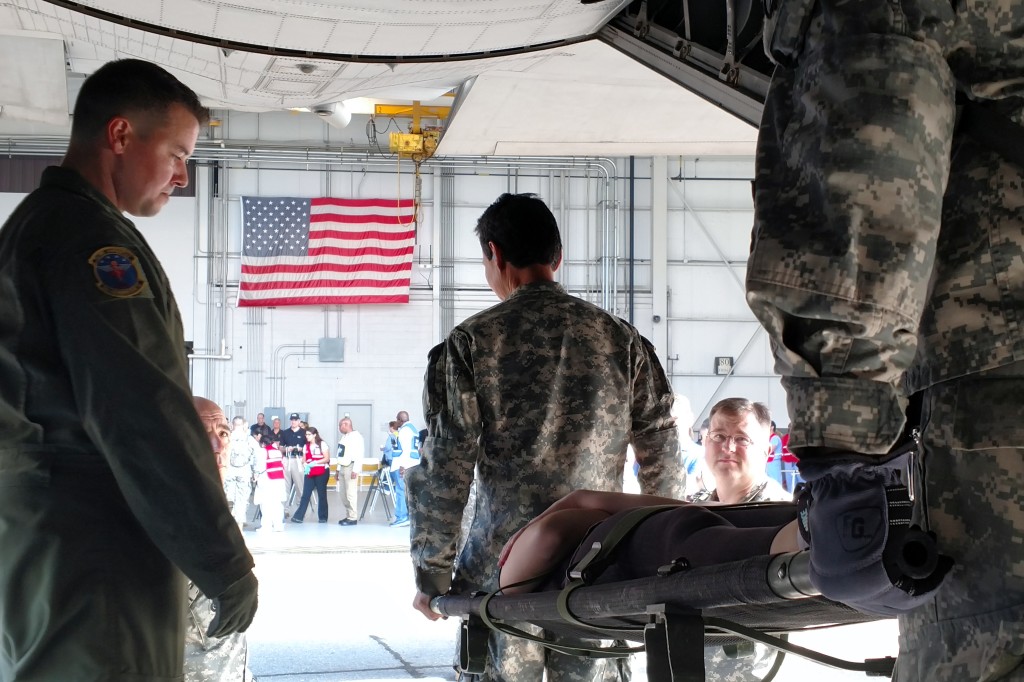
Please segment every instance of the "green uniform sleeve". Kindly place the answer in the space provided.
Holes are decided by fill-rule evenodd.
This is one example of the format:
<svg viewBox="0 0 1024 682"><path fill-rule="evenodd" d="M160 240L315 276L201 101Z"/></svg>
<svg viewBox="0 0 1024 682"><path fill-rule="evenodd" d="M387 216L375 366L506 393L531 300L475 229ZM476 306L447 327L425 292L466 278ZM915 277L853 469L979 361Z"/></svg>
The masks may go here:
<svg viewBox="0 0 1024 682"><path fill-rule="evenodd" d="M406 471L411 533L411 551L418 589L430 595L446 593L450 586L461 522L473 478L481 431L481 424L467 339L457 329L447 340L430 351L424 389L424 411L429 431L420 465Z"/></svg>
<svg viewBox="0 0 1024 682"><path fill-rule="evenodd" d="M126 253L137 257L136 271L142 286L133 288L106 287L89 258L93 245L78 246L51 256L50 274L44 279L54 327L84 431L106 460L134 516L161 551L207 595L216 596L249 572L254 563L230 514L208 438L194 408L188 382L181 320L161 267L144 244L130 244Z"/></svg>

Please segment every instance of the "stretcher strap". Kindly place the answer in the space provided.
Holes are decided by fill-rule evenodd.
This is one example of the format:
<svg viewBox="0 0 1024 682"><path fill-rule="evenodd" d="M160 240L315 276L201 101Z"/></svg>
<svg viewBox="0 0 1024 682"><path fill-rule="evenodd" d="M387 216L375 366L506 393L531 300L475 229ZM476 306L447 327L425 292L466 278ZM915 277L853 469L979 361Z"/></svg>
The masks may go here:
<svg viewBox="0 0 1024 682"><path fill-rule="evenodd" d="M560 592L556 602L558 613L563 620L580 628L610 632L634 633L644 628L614 628L594 626L579 619L571 610L568 605L569 598L576 589L589 584L599 576L614 557L614 553L619 544L644 520L657 513L672 509L677 509L679 505L658 505L632 509L621 517L610 530L603 540L594 542L591 548L583 558L569 569L568 573L571 580Z"/></svg>
<svg viewBox="0 0 1024 682"><path fill-rule="evenodd" d="M593 543L591 550L576 564L569 569L569 576L572 580L590 584L602 573L613 558L613 554L620 542L633 532L639 524L654 514L673 509L678 509L680 505L657 505L635 508L624 514L615 524L602 541Z"/></svg>

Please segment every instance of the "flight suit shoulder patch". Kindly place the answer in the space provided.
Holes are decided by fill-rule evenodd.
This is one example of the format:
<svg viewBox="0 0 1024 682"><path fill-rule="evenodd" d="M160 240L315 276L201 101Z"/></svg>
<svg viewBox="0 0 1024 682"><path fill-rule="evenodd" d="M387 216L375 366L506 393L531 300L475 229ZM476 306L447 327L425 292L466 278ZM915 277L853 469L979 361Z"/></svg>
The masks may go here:
<svg viewBox="0 0 1024 682"><path fill-rule="evenodd" d="M108 246L97 250L89 257L89 262L92 267L97 288L106 295L117 298L134 298L148 289L147 282L136 255L126 247Z"/></svg>

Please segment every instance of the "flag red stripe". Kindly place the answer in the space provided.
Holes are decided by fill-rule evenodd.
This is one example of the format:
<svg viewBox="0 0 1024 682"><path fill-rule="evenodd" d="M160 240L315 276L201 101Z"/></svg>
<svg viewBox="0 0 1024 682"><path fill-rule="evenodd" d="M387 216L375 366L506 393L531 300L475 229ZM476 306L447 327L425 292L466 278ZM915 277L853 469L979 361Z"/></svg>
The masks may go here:
<svg viewBox="0 0 1024 682"><path fill-rule="evenodd" d="M280 281L264 282L242 281L239 285L241 291L256 291L279 290L284 291L300 289L308 289L318 287L329 287L342 289L362 287L373 288L406 287L410 286L410 278L403 278L388 280L360 279L349 279L343 280L318 278L299 281Z"/></svg>
<svg viewBox="0 0 1024 682"><path fill-rule="evenodd" d="M319 198L313 198L311 201L311 206L336 206L360 208L367 207L374 207L389 208L393 207L406 208L412 208L414 205L414 199L379 199L375 198L365 199L320 198Z"/></svg>
<svg viewBox="0 0 1024 682"><path fill-rule="evenodd" d="M341 305L409 303L409 295L359 296L322 296L255 299L240 299L238 303L239 307L267 307L305 305Z"/></svg>
<svg viewBox="0 0 1024 682"><path fill-rule="evenodd" d="M309 257L335 256L350 257L373 256L384 256L397 257L408 256L410 264L413 251L413 246L404 247L397 249L388 249L373 247L361 247L355 248L332 246L322 246L309 248Z"/></svg>
<svg viewBox="0 0 1024 682"><path fill-rule="evenodd" d="M414 231L400 232L391 232L376 230L352 231L328 229L319 228L321 229L311 229L309 234L311 243L313 239L326 239L330 238L354 241L359 240L372 240L393 241L410 240L414 239L415 235Z"/></svg>
<svg viewBox="0 0 1024 682"><path fill-rule="evenodd" d="M375 223L385 225L412 225L415 221L415 216L411 215L399 215L391 216L387 215L371 214L362 215L358 214L320 213L310 215L310 221L314 226L318 223L327 222L350 224Z"/></svg>
<svg viewBox="0 0 1024 682"><path fill-rule="evenodd" d="M317 266L292 264L260 265L247 264L243 263L241 273L249 275L258 275L288 273L345 272L411 272L412 263L404 263L386 264L380 263L352 264L336 263L324 263Z"/></svg>

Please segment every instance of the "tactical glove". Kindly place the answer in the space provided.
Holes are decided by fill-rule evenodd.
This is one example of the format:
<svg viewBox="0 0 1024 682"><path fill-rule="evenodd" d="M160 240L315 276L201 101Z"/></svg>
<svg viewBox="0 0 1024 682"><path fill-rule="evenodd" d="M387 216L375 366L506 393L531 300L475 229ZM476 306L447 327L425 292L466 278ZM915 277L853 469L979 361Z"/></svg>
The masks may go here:
<svg viewBox="0 0 1024 682"><path fill-rule="evenodd" d="M939 554L934 534L911 524L912 502L901 476L909 456L904 456L869 465L851 466L850 462L814 477L798 494L801 530L810 546L810 580L824 596L870 614L890 616L908 611L928 601L952 566L952 559Z"/></svg>
<svg viewBox="0 0 1024 682"><path fill-rule="evenodd" d="M232 584L222 593L213 599L213 609L215 614L207 631L207 637L223 637L236 632L244 632L251 624L258 606L258 597L257 592L258 582L254 574L250 571L242 578Z"/></svg>

